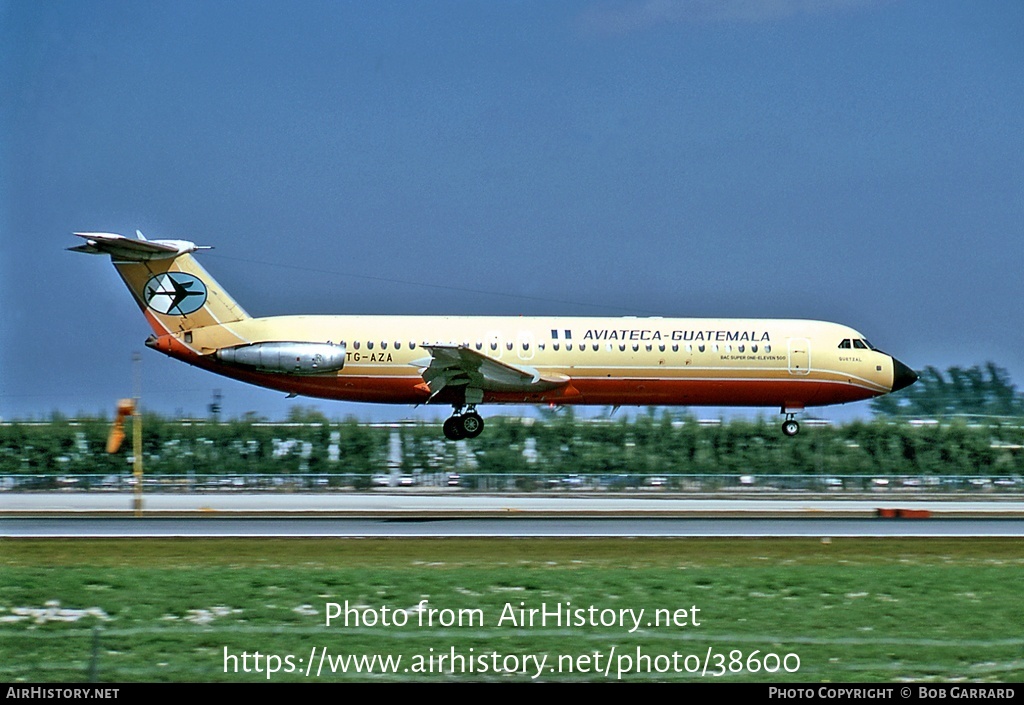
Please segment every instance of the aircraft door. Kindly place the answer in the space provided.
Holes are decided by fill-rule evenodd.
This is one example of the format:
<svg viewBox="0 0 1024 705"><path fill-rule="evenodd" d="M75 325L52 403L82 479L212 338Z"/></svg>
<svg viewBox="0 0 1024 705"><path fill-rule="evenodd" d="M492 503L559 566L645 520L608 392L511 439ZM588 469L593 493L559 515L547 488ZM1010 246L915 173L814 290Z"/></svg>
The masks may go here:
<svg viewBox="0 0 1024 705"><path fill-rule="evenodd" d="M790 338L788 342L788 348L789 372L793 375L805 375L809 374L810 366L810 344L808 339L804 338Z"/></svg>

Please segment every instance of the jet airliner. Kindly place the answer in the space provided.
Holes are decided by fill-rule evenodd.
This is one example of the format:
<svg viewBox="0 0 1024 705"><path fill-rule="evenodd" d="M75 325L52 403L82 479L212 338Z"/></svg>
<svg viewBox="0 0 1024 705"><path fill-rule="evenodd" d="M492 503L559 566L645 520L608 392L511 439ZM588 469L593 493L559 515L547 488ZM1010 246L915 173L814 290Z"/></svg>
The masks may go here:
<svg viewBox="0 0 1024 705"><path fill-rule="evenodd" d="M192 255L205 248L188 241L135 239L111 233L74 233L86 242L69 250L109 256L154 331L145 344L171 357L228 377L295 395L360 402L451 405L453 412L443 425L444 436L452 440L477 437L485 426L476 408L482 404L747 406L779 408L785 416L781 431L791 437L800 431L794 415L805 408L863 400L903 389L918 379L908 366L871 345L862 334L844 325L813 320L657 318L424 316L375 316L369 315L252 317L220 287Z"/></svg>

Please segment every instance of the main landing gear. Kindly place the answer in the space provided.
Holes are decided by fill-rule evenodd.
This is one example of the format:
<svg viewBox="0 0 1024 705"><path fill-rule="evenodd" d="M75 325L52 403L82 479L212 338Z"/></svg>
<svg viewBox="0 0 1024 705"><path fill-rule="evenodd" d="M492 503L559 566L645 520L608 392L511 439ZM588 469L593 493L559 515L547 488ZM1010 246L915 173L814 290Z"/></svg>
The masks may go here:
<svg viewBox="0 0 1024 705"><path fill-rule="evenodd" d="M475 410L475 405L469 405L464 413L461 406L453 406L453 415L446 420L443 425L443 433L448 440L460 440L466 438L474 438L480 435L484 428L484 422L482 418Z"/></svg>
<svg viewBox="0 0 1024 705"><path fill-rule="evenodd" d="M800 427L799 423L794 418L795 414L791 413L787 413L787 417L782 426L782 430L783 434L789 437L795 436L799 433Z"/></svg>

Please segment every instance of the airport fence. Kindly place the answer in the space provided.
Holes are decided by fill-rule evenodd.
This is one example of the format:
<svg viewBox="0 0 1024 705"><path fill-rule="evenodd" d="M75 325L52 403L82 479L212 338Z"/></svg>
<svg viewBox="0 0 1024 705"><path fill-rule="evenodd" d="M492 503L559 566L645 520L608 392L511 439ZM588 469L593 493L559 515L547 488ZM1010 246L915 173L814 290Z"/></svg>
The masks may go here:
<svg viewBox="0 0 1024 705"><path fill-rule="evenodd" d="M695 494L719 493L734 494L813 493L840 494L859 493L921 495L946 493L1011 496L1024 495L1024 479L1018 477L940 476L919 477L913 476L875 477L856 475L828 476L788 475L676 474L656 475L562 475L547 473L404 473L394 472L369 475L353 473L314 474L162 475L142 476L143 493L265 493L399 492L506 493L672 493ZM0 476L0 492L52 492L56 493L95 492L123 493L134 492L138 482L134 474L96 475L9 474Z"/></svg>
<svg viewBox="0 0 1024 705"><path fill-rule="evenodd" d="M878 478L964 476L995 481L1024 477L1024 424L1018 419L982 423L965 420L879 420L838 425L808 419L794 439L782 436L776 419L736 420L701 419L667 409L616 419L577 419L567 412L543 419L489 416L485 432L478 438L456 442L445 440L437 423L414 421L398 423L366 423L315 418L281 423L250 419L221 422L210 420L170 420L147 414L143 419L142 457L146 476L211 476L211 484L226 477L271 475L287 485L297 476L345 476L371 478L374 474L497 476L524 478L542 475L591 478L627 476L639 484L646 478L690 475L859 477ZM117 454L104 452L111 421L101 418L56 420L0 423L0 475L121 476L132 469L132 433Z"/></svg>

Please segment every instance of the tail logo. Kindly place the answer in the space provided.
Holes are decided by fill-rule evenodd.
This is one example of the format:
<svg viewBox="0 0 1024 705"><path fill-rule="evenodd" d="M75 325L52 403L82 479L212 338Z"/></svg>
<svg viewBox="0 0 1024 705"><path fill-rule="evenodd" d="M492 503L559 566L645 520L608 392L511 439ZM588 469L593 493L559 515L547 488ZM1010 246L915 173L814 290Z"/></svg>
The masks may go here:
<svg viewBox="0 0 1024 705"><path fill-rule="evenodd" d="M169 272L157 275L149 279L144 288L143 294L146 305L158 313L169 315L185 315L195 312L205 304L207 297L207 289L204 283L193 275L181 272Z"/></svg>

